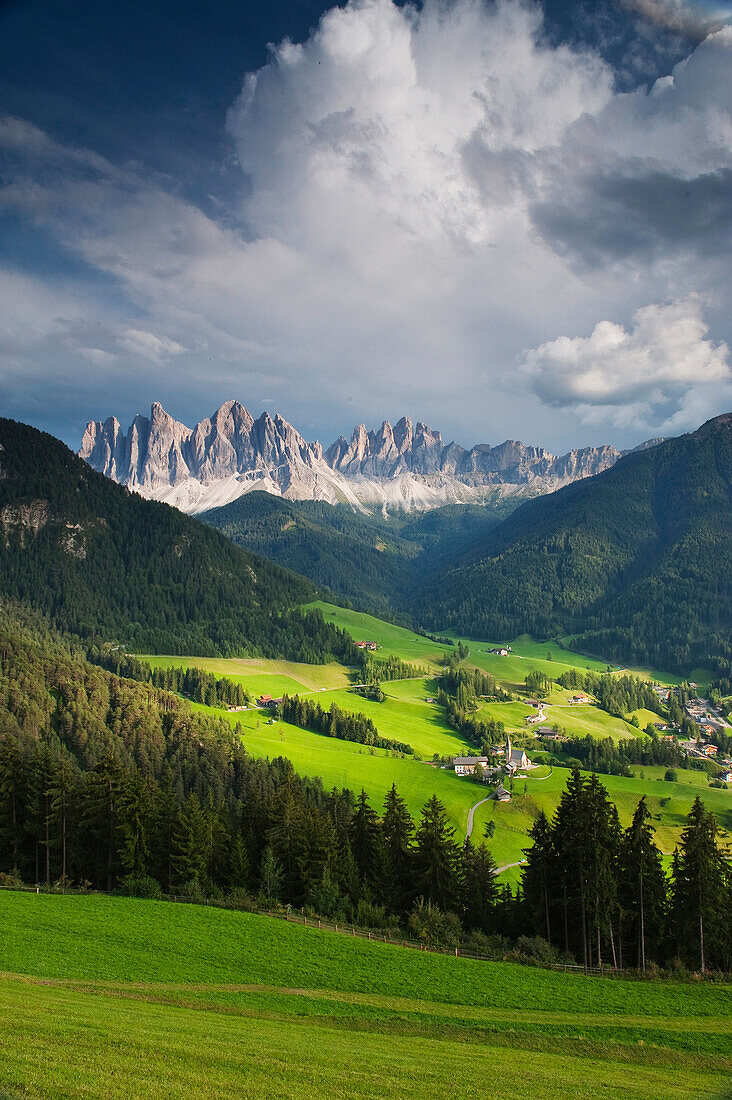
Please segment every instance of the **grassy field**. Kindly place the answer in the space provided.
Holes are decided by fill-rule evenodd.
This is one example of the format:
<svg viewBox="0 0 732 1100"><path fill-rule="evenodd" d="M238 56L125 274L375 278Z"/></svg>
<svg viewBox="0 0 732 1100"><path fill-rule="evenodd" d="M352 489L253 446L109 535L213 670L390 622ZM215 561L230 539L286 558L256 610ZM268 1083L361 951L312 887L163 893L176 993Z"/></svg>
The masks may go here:
<svg viewBox="0 0 732 1100"><path fill-rule="evenodd" d="M512 640L500 639L491 641L470 639L448 632L455 642L462 641L471 650L467 663L488 671L504 684L517 686L523 684L528 671L540 669L553 679L572 668L603 673L609 669L614 672L631 672L639 677L673 685L681 683L680 677L659 670L635 668L629 669L565 648L556 641L540 642L525 634ZM366 614L345 609L321 601L311 605L319 608L328 621L350 633L354 640L374 640L382 646L382 650L376 653L376 658L392 653L405 660L434 665L452 648L436 644L406 629L389 624ZM710 672L697 668L690 677L701 685L709 680ZM511 644L512 653L505 657L489 654L488 649Z"/></svg>
<svg viewBox="0 0 732 1100"><path fill-rule="evenodd" d="M242 728L245 745L252 755L267 757L286 756L301 774L321 778L325 787L364 788L378 810L389 788L395 782L415 819L433 793L442 800L459 839L464 837L469 807L486 796L486 788L428 764L434 754L447 757L476 751L447 725L442 709L429 701L437 692L433 678L385 683L386 700L380 704L347 690L348 671L337 665L317 666L281 661L148 657L157 666L193 665L243 682L252 694L310 694L326 709L332 701L348 711L365 713L383 736L410 744L424 762L299 729L254 710L234 713L211 711ZM700 793L726 829L732 831L732 797L729 791L708 788L703 772L680 772L678 784L661 783L665 769L648 769L644 779L601 778L618 807L623 826L628 824L639 798L645 793L656 819L658 844L666 854L673 850L695 794ZM515 782L512 802L506 804L486 803L476 811L473 838L479 841L489 820L494 820L495 832L489 843L499 867L519 863L528 844L528 832L540 810L553 814L569 772L558 767L548 779L546 768ZM321 604L324 615L359 639L379 641L383 648L379 655L393 654L436 670L439 657L451 649L361 613ZM515 654L504 659L484 653L489 644L471 642L470 661L502 676L523 680L529 668L541 668L555 676L564 668L580 665L584 658L551 645L551 661L547 661L547 647L524 637L515 641ZM555 690L545 704L546 724L558 725L572 735L619 738L644 735L641 730L593 705L569 705L570 691ZM524 703L483 703L480 716L502 720L509 732L526 734L531 755L530 727L525 724L526 716L535 712ZM517 881L521 870L510 866L503 874L507 881ZM638 714L641 727L658 716L644 711ZM590 660L589 667L606 667Z"/></svg>
<svg viewBox="0 0 732 1100"><path fill-rule="evenodd" d="M4 934L0 942L0 1090L5 1096L33 1098L246 1097L475 1097L500 1080L500 1095L515 1100L534 1094L545 1100L594 1099L598 1093L613 1100L676 1100L722 1096L732 1071L730 1035L732 987L721 983L668 984L601 979L415 952L253 916L191 906L98 897L39 896L2 891L0 908Z"/></svg>
<svg viewBox="0 0 732 1100"><path fill-rule="evenodd" d="M486 797L487 788L439 767L304 730L280 721L270 725L267 716L255 711L232 714L199 706L195 707L242 725L245 746L254 756L287 756L300 774L322 778L326 790L334 786L355 790L365 789L375 807L380 809L387 791L395 782L415 819L426 801L435 793L444 803L459 840L464 837L469 807ZM640 797L645 794L652 812L656 815L657 841L663 852L672 853L695 795L700 793L723 827L732 833L732 792L706 787L706 774L679 770L677 783L662 782L665 769L646 768L646 778L600 777L618 807L622 825L628 825ZM488 843L499 866L520 862L529 843L527 834L540 810L552 816L570 772L565 768L541 768L515 780L511 803L489 802L479 807L475 815L473 839L480 842L489 819L495 821L495 834ZM516 868L505 873L506 881L516 881L520 871ZM373 703L372 708L386 705Z"/></svg>
<svg viewBox="0 0 732 1100"><path fill-rule="evenodd" d="M241 722L245 746L252 755L273 758L283 756L291 760L296 770L304 775L321 778L326 789L347 787L357 793L364 787L375 806L380 808L389 789L395 782L413 816L417 816L426 801L435 793L444 803L451 821L460 836L464 837L469 807L484 796L485 789L474 783L461 781L453 772L419 761L305 730L281 721L270 725L267 717L254 711L231 714L193 703L194 708L222 716L234 726Z"/></svg>
<svg viewBox="0 0 732 1100"><path fill-rule="evenodd" d="M352 691L341 691L329 692L320 700L322 706L327 707L333 702L346 711L366 714L384 736L404 742L412 746L416 753L425 758L430 758L436 753L447 756L461 755L476 751L466 740L447 725L443 708L426 700L433 697L435 689L431 681L420 680L382 685L387 698L381 703L365 698Z"/></svg>
<svg viewBox="0 0 732 1100"><path fill-rule="evenodd" d="M280 660L248 659L236 658L226 659L152 655L141 655L139 659L159 668L182 667L196 667L220 677L226 677L240 683L254 694L271 690L263 685L269 683L282 685L281 690L275 686L273 690L280 694L286 690L291 693L340 688L349 683L349 671L339 664L316 665Z"/></svg>

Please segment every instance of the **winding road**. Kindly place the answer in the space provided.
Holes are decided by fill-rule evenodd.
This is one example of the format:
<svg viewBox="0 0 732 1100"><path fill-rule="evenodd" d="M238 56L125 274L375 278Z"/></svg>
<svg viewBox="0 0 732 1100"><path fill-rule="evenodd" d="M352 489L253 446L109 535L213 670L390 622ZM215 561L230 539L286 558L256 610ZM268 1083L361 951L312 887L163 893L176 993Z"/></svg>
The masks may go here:
<svg viewBox="0 0 732 1100"><path fill-rule="evenodd" d="M479 801L471 807L468 813L466 836L466 840L470 838L473 830L474 818L474 814L477 808L486 802L490 801L494 795L491 795Z"/></svg>

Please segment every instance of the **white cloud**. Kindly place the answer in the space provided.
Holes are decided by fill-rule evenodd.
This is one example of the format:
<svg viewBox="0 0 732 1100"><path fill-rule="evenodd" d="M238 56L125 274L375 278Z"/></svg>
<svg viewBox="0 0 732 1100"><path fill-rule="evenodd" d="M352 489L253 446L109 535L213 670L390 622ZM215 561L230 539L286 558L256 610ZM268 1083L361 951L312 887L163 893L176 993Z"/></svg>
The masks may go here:
<svg viewBox="0 0 732 1100"><path fill-rule="evenodd" d="M547 405L580 407L589 422L618 421L618 410L627 418L629 408L634 419L643 423L642 413L655 408L689 408L687 400L690 391L704 391L708 401L710 386L732 385L732 371L728 363L729 349L725 343L716 344L708 338L708 327L703 320L701 302L693 298L664 305L648 305L635 311L631 328L606 320L599 322L588 337L561 337L525 352L521 368L533 390Z"/></svg>
<svg viewBox="0 0 732 1100"><path fill-rule="evenodd" d="M729 340L731 203L724 200L732 158L732 30L716 32L655 88L615 95L610 70L596 55L545 42L539 9L510 0L488 6L478 0L426 0L420 10L383 0L354 0L327 13L306 43L280 43L265 68L248 76L227 121L246 180L238 206L219 222L133 167L118 168L91 151L66 147L22 120L0 122L0 143L14 167L0 194L0 208L40 227L113 286L114 306L90 300L82 286L63 332L64 352L77 355L81 383L96 386L103 355L116 355L115 368L145 380L139 405L172 390L200 393L202 403L272 391L295 422L316 421L320 436L348 428L351 417L374 419L407 411L468 442L509 434L533 437L541 400L545 440L579 442L558 408L565 401L582 404L587 425L618 409L617 423L659 423L692 408L694 387L701 387L709 404L723 339ZM638 311L630 332L603 321L586 340L599 355L554 382L535 359L532 395L525 396L526 371L509 371L524 347L556 350L558 332L591 332L599 317L627 318ZM631 365L617 374L612 347L624 363L636 363L644 345L655 380L638 384ZM13 356L45 369L17 326ZM666 350L682 354L675 367L661 365L664 325L674 330ZM694 293L702 296L712 336L707 337ZM35 287L29 286L26 313L31 317ZM680 228L687 200L695 212ZM82 421L105 410L83 408Z"/></svg>
<svg viewBox="0 0 732 1100"><path fill-rule="evenodd" d="M159 362L170 356L180 354L188 349L177 342L165 336L160 336L148 331L130 328L121 333L117 341L119 346L135 355L141 356L154 362Z"/></svg>

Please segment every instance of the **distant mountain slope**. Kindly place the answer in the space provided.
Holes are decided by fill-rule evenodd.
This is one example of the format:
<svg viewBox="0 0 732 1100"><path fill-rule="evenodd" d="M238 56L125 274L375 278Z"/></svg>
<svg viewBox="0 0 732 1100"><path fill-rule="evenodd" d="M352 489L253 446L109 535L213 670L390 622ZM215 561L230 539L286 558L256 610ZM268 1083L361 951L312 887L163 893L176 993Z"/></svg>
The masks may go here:
<svg viewBox="0 0 732 1100"><path fill-rule="evenodd" d="M484 502L499 493L527 495L550 491L579 478L591 476L613 464L621 455L614 447L583 448L561 456L512 440L493 447L482 443L468 451L454 443L444 443L440 433L404 417L393 427L385 420L378 431L368 431L363 424L354 429L350 442L341 436L324 454L320 444L307 442L289 422L265 412L257 420L240 403L230 400L192 429L173 419L156 401L149 417L137 416L125 434L116 418L88 422L79 453L93 468L146 497L165 501L184 511L196 513L226 505L255 489L291 500L318 500L366 511L424 511L454 503Z"/></svg>
<svg viewBox="0 0 732 1100"><path fill-rule="evenodd" d="M144 500L96 473L55 438L22 424L0 418L0 596L23 601L48 614L58 627L90 640L113 639L134 649L173 653L228 654L246 651L316 660L351 649L341 635L315 617L305 621L298 613L282 615L287 609L315 598L317 590L310 582L236 546L219 533L162 504Z"/></svg>
<svg viewBox="0 0 732 1100"><path fill-rule="evenodd" d="M378 515L364 515L316 501L287 501L262 492L252 492L221 508L199 514L200 519L215 527L236 543L289 568L296 569L317 584L325 586L360 609L413 621L414 610L409 597L417 584L433 572L444 558L484 535L518 504L517 497L500 497L490 509L470 505L448 506L426 513L393 515L386 519Z"/></svg>
<svg viewBox="0 0 732 1100"><path fill-rule="evenodd" d="M629 455L605 473L522 505L484 540L426 585L420 595L425 625L496 639L527 631L542 636L577 633L580 646L616 660L687 670L699 665L722 667L732 659L732 413L707 423L696 432Z"/></svg>

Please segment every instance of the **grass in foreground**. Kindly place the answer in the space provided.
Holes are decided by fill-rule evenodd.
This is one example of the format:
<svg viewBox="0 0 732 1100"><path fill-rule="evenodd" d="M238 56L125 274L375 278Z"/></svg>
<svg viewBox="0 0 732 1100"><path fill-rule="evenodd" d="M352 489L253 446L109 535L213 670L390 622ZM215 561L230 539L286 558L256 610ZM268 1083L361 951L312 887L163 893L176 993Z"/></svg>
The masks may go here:
<svg viewBox="0 0 732 1100"><path fill-rule="evenodd" d="M730 1043L731 986L722 983L681 985L600 979L408 951L248 915L190 906L97 897L62 897L2 892L0 910L5 933L0 950L0 1032L0 1094L31 1097L299 1097L319 1095L338 1097L474 1097L491 1081L510 1099L534 1095L551 1100L594 1097L599 1090L612 1100L705 1097L720 1093L732 1070Z"/></svg>

